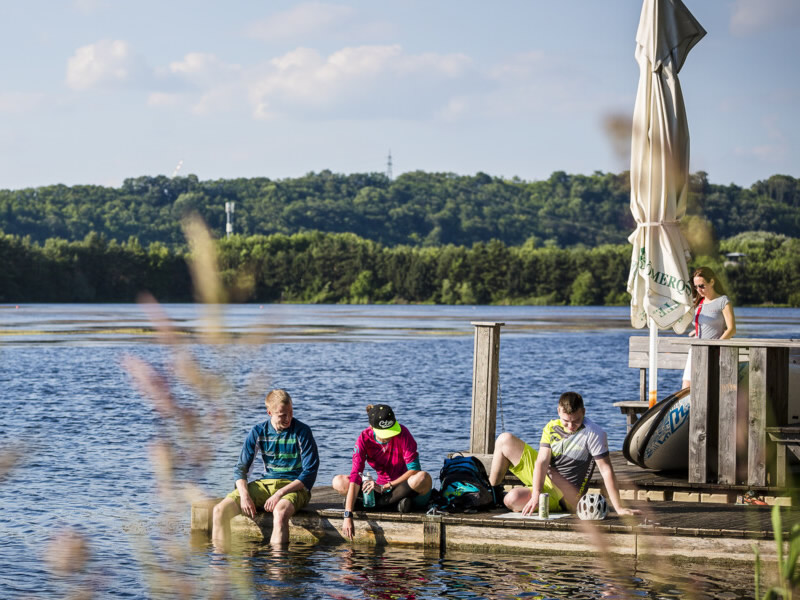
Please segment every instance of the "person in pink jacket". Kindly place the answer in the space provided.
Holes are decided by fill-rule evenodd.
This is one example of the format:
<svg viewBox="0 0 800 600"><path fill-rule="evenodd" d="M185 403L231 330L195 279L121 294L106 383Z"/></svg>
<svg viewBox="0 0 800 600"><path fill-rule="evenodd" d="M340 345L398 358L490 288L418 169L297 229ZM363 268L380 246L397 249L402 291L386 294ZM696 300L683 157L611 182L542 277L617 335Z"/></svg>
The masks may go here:
<svg viewBox="0 0 800 600"><path fill-rule="evenodd" d="M385 509L396 505L399 512L409 512L414 508L426 507L431 494L432 478L428 472L421 470L416 441L408 429L397 421L391 407L384 404L366 406L370 426L360 433L353 450L351 472L349 476L342 474L335 476L332 483L335 490L345 497L343 535L350 540L354 536L352 512L358 502L363 509L363 494L374 490L376 498L376 509ZM376 471L376 481L361 481L366 463Z"/></svg>

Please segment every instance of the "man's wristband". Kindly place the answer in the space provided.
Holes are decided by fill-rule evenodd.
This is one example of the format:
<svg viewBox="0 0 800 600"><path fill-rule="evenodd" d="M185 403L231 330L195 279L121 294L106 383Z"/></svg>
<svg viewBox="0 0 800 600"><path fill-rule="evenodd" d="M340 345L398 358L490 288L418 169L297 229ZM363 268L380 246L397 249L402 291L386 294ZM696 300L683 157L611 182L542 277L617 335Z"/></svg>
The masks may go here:
<svg viewBox="0 0 800 600"><path fill-rule="evenodd" d="M351 518L352 520L352 512L348 510L344 510L343 517L344 518Z"/></svg>

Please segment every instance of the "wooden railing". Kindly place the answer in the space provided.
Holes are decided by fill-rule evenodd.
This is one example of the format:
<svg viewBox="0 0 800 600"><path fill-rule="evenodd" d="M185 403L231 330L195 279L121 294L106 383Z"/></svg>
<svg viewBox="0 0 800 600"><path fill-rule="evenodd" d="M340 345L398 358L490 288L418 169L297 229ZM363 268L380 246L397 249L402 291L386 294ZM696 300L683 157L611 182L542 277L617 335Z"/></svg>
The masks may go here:
<svg viewBox="0 0 800 600"><path fill-rule="evenodd" d="M685 359L687 344L692 345L692 378L689 444L689 483L745 484L758 487L785 485L786 449L800 456L800 440L796 441L786 428L800 428L800 399L794 405L789 403L789 364L794 363L800 375L800 340L736 338L729 340L690 340L686 338L664 338L659 341L659 365L668 368L679 368ZM469 453L490 455L494 448L500 328L504 323L475 321L475 348L473 370L473 391L470 444ZM747 362L749 398L743 407L738 397L739 362ZM637 335L630 340L629 366L640 368L646 363L646 356L642 358ZM792 392L800 398L800 388Z"/></svg>
<svg viewBox="0 0 800 600"><path fill-rule="evenodd" d="M689 482L737 484L737 467L744 472L744 465L737 465L737 441L740 440L738 455L742 461L746 451L746 484L754 486L777 485L776 472L775 443L767 438L767 428L800 425L795 411L789 411L789 360L797 361L800 354L800 340L788 339L760 339L735 338L728 340L692 340L692 377L689 452ZM748 381L749 397L746 407L737 409L738 364L743 350L748 354Z"/></svg>

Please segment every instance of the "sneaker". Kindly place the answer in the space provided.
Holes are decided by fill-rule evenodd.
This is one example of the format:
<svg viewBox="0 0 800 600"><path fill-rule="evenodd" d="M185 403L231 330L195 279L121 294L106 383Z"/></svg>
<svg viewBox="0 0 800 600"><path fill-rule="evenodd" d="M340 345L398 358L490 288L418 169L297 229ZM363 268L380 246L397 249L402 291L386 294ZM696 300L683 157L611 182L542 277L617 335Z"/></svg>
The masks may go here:
<svg viewBox="0 0 800 600"><path fill-rule="evenodd" d="M493 508L505 508L504 502L504 498L506 494L502 485L494 486L491 488L493 499Z"/></svg>
<svg viewBox="0 0 800 600"><path fill-rule="evenodd" d="M404 497L397 503L397 508L400 513L407 513L411 512L413 505L412 498L408 497Z"/></svg>
<svg viewBox="0 0 800 600"><path fill-rule="evenodd" d="M743 503L753 505L763 506L767 506L767 503L756 495L752 490L748 490L744 495L742 499Z"/></svg>

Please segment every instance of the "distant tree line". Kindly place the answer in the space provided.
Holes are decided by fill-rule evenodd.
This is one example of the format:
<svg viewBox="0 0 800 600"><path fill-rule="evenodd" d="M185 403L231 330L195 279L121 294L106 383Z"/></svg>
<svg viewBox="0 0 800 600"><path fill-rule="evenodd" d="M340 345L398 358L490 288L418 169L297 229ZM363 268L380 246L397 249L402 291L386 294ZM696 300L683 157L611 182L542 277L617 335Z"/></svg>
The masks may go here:
<svg viewBox="0 0 800 600"><path fill-rule="evenodd" d="M184 252L171 249L159 242L153 242L145 249L135 237L124 243L108 242L101 234L91 233L81 242L73 242L52 237L42 244L17 236L0 234L0 302L134 302L139 292L148 290L164 302L191 301L191 281Z"/></svg>
<svg viewBox="0 0 800 600"><path fill-rule="evenodd" d="M324 171L296 178L276 180L265 178L201 181L194 175L183 177L148 176L126 179L120 188L84 185L56 185L18 190L0 190L0 231L43 243L52 237L78 242L94 231L109 240L127 240L134 235L145 247L156 241L171 247L183 244L180 219L191 212L199 213L219 238L225 233L225 201L235 201L234 224L236 233L246 236L311 232L348 233L392 247L400 245L434 247L452 244L468 246L497 239L507 246L521 246L533 237L539 245L565 248L624 243L634 226L629 207L630 182L628 174L595 173L587 176L555 172L547 180L530 182L486 175L462 176L449 173L410 172L391 180L381 173L342 175ZM800 180L778 174L747 188L710 184L706 173L693 174L687 214L707 220L720 240L748 231L757 230L792 236L800 230Z"/></svg>
<svg viewBox="0 0 800 600"><path fill-rule="evenodd" d="M498 240L466 246L446 245L432 247L398 246L391 247L351 234L309 233L246 236L238 235L216 241L220 273L231 302L381 303L620 305L630 301L625 289L630 263L630 244L602 245L591 249L539 246L533 238L520 246L508 246ZM41 244L15 235L0 235L0 302L131 302L145 289L163 302L192 301L192 283L187 266L188 252L183 246L172 248L155 241L145 247L134 237L125 242L108 241L100 234L92 233L80 242L52 238ZM727 267L708 257L698 257L696 264L712 264L725 280L736 304L776 303L800 306L800 239L769 233L747 233L721 243L720 252L743 252L748 255L742 265Z"/></svg>

